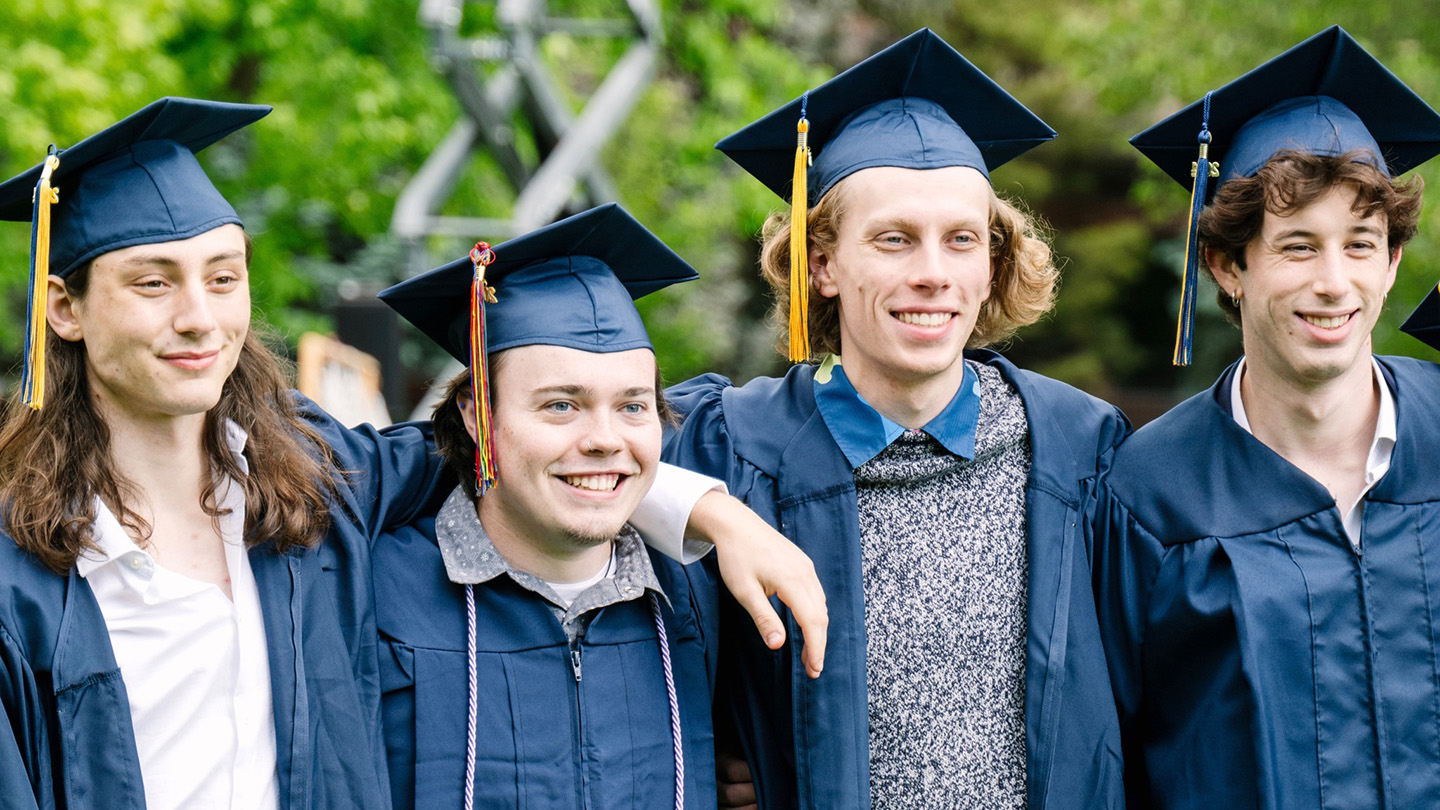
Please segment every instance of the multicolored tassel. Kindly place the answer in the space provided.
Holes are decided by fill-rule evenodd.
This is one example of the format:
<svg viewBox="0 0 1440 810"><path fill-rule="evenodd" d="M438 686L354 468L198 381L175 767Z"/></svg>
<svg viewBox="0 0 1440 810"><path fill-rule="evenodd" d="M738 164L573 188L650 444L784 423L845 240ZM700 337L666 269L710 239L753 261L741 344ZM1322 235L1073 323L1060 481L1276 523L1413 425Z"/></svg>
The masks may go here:
<svg viewBox="0 0 1440 810"><path fill-rule="evenodd" d="M22 401L32 409L37 411L43 408L45 396L45 350L47 338L46 319L50 245L51 206L59 203L59 191L51 185L52 175L59 165L59 159L52 144L43 165L41 175L33 196L30 284L27 305L28 324L25 343L25 363L22 378Z"/></svg>
<svg viewBox="0 0 1440 810"><path fill-rule="evenodd" d="M477 491L481 496L497 484L498 471L494 443L491 406L489 398L488 369L486 347L485 303L496 303L495 290L487 285L484 278L486 267L495 261L496 255L487 243L479 241L469 253L474 266L474 275L472 283L470 333L470 358L473 414L476 427L476 463Z"/></svg>
<svg viewBox="0 0 1440 810"><path fill-rule="evenodd" d="M808 188L807 171L812 159L808 143L809 122L806 116L808 91L802 96L800 118L797 124L797 147L794 161L790 226L789 319L789 340L788 357L791 362L803 362L810 357L810 343L808 329L808 306L810 287L807 246L806 223L808 208Z"/></svg>
<svg viewBox="0 0 1440 810"><path fill-rule="evenodd" d="M1208 129L1211 93L1207 93L1204 99L1201 130L1198 136L1198 158L1192 165L1192 175L1194 179L1187 232L1186 253L1175 347L1172 362L1174 366L1187 366L1191 363L1194 332L1194 322L1200 253L1198 242L1198 218L1205 204L1209 180L1219 176L1219 163L1208 160L1208 150L1211 140L1211 135Z"/></svg>

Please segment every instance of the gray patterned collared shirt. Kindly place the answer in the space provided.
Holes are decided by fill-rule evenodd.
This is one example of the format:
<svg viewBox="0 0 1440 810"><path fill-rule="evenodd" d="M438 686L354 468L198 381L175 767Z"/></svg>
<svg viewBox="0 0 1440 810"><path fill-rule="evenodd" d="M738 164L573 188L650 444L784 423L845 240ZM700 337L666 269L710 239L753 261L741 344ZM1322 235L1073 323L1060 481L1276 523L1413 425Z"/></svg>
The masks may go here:
<svg viewBox="0 0 1440 810"><path fill-rule="evenodd" d="M558 595L542 578L514 569L494 547L478 517L474 503L461 487L457 487L446 500L436 517L436 536L449 580L458 584L482 584L503 575L547 601L572 643L582 635L596 612L609 605L641 598L648 589L661 598L666 599L639 534L627 523L614 539L615 571L583 592L566 608Z"/></svg>

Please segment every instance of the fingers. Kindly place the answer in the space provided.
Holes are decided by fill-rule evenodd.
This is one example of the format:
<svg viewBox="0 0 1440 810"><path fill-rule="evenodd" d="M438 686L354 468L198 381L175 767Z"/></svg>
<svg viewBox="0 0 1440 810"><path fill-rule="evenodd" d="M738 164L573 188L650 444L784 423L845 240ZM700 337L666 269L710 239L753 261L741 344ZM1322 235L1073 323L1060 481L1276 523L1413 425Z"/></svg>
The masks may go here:
<svg viewBox="0 0 1440 810"><path fill-rule="evenodd" d="M809 579L799 585L779 592L780 599L789 607L803 638L802 661L810 678L818 678L823 670L828 633L828 612L823 591L814 575L813 566L808 566Z"/></svg>
<svg viewBox="0 0 1440 810"><path fill-rule="evenodd" d="M781 648L785 641L785 626L773 608L762 587L754 580L747 579L736 583L731 592L735 599L750 616L766 646L773 650Z"/></svg>
<svg viewBox="0 0 1440 810"><path fill-rule="evenodd" d="M716 758L717 793L719 807L743 810L757 807L757 794L748 765L743 759L724 752L717 751Z"/></svg>

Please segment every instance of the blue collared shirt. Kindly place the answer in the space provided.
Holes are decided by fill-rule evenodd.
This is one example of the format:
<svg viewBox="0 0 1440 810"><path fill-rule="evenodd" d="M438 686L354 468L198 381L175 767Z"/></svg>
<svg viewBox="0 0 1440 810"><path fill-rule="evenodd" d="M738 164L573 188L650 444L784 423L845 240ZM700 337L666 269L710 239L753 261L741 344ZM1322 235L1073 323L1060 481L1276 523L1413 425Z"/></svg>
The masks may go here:
<svg viewBox="0 0 1440 810"><path fill-rule="evenodd" d="M858 467L876 456L905 432L906 428L888 419L866 402L845 375L839 355L828 355L815 375L813 385L817 406L828 429L852 467ZM945 408L921 429L952 453L967 459L974 459L976 430L980 408L979 377L966 363L961 384L955 396Z"/></svg>

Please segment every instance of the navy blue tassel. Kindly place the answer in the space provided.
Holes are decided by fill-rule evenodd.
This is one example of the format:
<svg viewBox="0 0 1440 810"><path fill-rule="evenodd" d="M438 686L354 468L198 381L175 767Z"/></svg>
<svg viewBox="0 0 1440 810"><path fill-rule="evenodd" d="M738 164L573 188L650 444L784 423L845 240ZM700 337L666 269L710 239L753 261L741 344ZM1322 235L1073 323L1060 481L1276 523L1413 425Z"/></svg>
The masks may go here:
<svg viewBox="0 0 1440 810"><path fill-rule="evenodd" d="M1175 348L1172 363L1177 366L1186 366L1191 363L1194 332L1194 321L1200 252L1198 244L1198 218L1205 204L1210 179L1219 176L1219 163L1208 160L1208 150L1211 140L1208 124L1211 93L1207 93L1204 100L1202 126L1198 138L1198 158L1192 165L1192 175L1194 180L1187 232L1186 254Z"/></svg>

